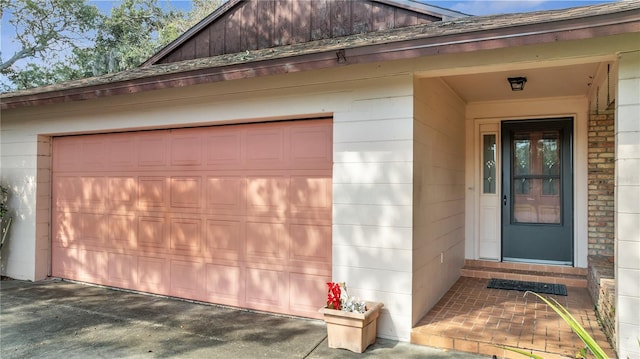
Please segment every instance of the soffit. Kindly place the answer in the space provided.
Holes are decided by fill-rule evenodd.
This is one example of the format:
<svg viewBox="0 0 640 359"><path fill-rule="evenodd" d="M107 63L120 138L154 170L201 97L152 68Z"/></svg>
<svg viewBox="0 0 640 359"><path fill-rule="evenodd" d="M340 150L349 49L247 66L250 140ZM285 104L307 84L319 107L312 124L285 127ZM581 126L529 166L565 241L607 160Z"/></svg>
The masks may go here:
<svg viewBox="0 0 640 359"><path fill-rule="evenodd" d="M566 96L582 96L588 93L598 69L599 63L590 63L567 66L516 70L487 73L452 76L444 77L443 79L466 103L503 100L511 100ZM527 80L523 91L512 91L508 82L507 78L525 76Z"/></svg>

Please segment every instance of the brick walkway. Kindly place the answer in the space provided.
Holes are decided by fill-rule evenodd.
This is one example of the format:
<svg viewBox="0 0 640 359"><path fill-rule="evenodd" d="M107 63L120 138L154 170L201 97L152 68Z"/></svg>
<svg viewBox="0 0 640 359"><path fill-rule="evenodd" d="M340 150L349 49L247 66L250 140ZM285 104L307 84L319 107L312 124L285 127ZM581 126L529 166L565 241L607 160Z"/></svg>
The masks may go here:
<svg viewBox="0 0 640 359"><path fill-rule="evenodd" d="M522 292L486 288L487 279L461 277L428 314L412 329L411 342L417 344L508 358L524 358L524 356L497 348L495 345L506 345L530 350L546 358L573 357L584 345L565 322L551 309L533 295L524 296ZM616 357L598 324L595 315L593 304L586 288L568 287L568 296L549 296L556 299L572 313L612 358Z"/></svg>

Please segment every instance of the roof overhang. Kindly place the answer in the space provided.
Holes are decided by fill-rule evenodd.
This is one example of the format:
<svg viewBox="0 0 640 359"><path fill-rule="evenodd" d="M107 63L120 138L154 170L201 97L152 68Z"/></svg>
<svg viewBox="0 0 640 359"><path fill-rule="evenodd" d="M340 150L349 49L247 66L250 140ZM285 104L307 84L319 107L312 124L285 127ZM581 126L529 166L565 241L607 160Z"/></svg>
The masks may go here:
<svg viewBox="0 0 640 359"><path fill-rule="evenodd" d="M519 46L577 40L632 33L638 34L640 44L640 3L636 2L618 3L559 11L463 18L455 21L422 25L373 33L254 51L142 68L129 71L0 95L0 109L5 109L87 100L110 96L137 93L146 91L281 74L357 64L415 58L419 57L470 52Z"/></svg>

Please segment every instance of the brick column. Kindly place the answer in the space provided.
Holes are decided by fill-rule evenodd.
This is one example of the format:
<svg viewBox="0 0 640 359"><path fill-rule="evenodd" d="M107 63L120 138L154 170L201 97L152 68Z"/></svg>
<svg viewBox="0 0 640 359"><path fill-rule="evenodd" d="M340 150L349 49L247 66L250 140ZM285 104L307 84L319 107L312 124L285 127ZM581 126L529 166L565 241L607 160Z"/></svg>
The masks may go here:
<svg viewBox="0 0 640 359"><path fill-rule="evenodd" d="M614 215L615 155L615 134L614 130L615 120L614 110L605 110L590 116L588 132L588 255L614 256Z"/></svg>

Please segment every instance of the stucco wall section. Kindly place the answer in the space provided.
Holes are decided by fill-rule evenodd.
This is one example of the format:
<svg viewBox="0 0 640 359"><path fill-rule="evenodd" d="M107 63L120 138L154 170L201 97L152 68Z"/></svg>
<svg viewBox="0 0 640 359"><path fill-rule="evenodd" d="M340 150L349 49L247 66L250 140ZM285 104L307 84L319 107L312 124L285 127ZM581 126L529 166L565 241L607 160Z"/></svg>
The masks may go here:
<svg viewBox="0 0 640 359"><path fill-rule="evenodd" d="M616 288L617 302L616 306L617 322L617 336L618 354L620 358L640 358L640 347L637 342L640 337L640 121L638 117L640 110L640 51L621 54L619 64L616 119L616 246Z"/></svg>
<svg viewBox="0 0 640 359"><path fill-rule="evenodd" d="M443 81L437 78L415 80L414 151L414 188L413 279L413 300L412 321L416 323L432 308L458 278L460 269L464 264L465 184L465 104Z"/></svg>

